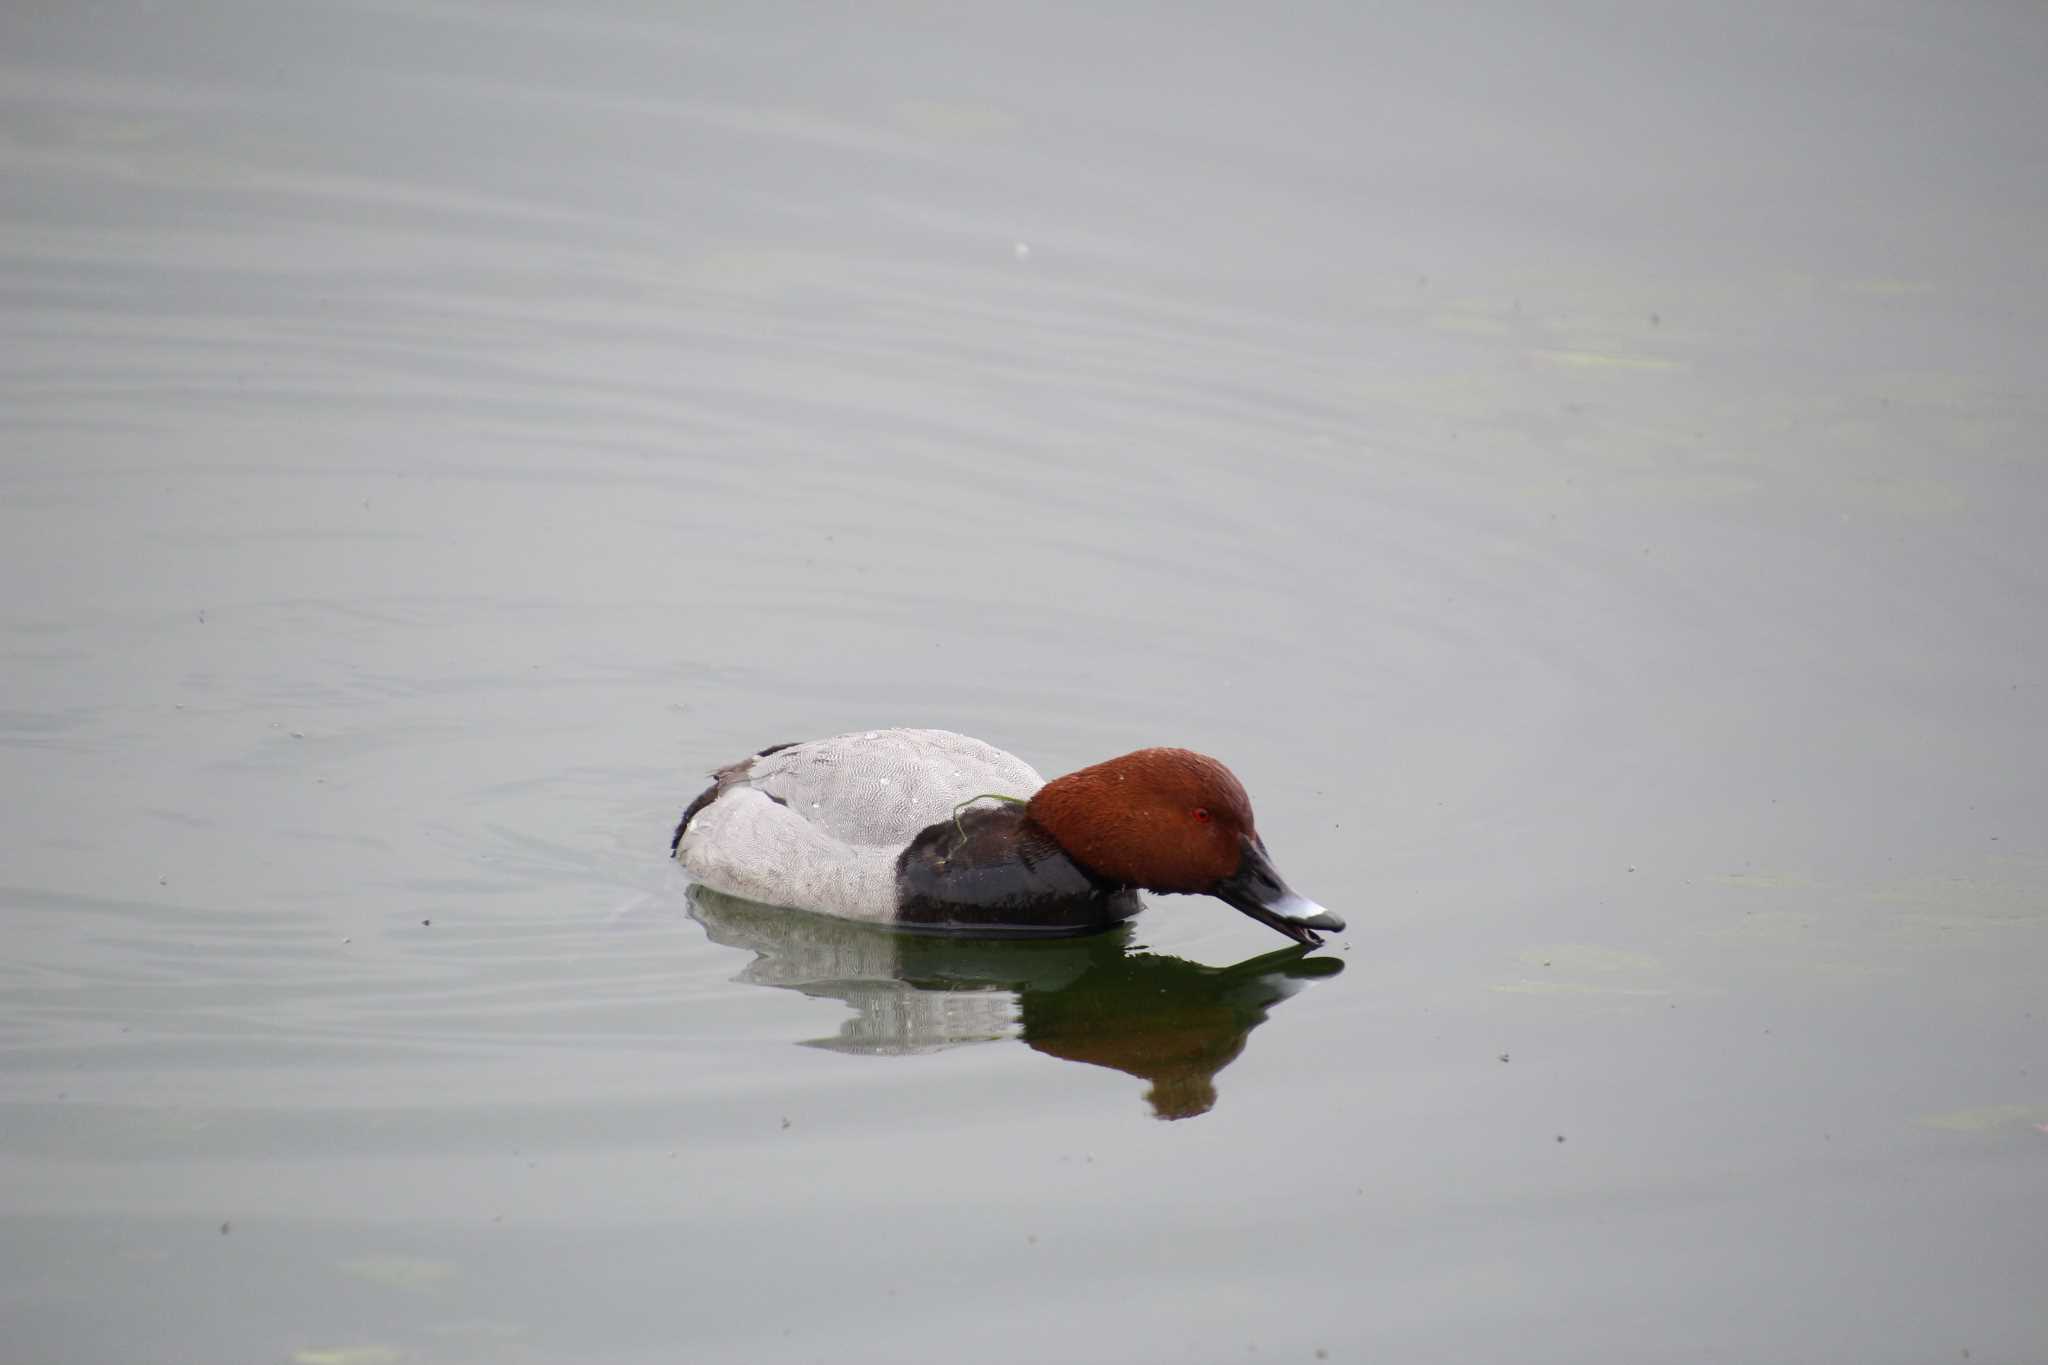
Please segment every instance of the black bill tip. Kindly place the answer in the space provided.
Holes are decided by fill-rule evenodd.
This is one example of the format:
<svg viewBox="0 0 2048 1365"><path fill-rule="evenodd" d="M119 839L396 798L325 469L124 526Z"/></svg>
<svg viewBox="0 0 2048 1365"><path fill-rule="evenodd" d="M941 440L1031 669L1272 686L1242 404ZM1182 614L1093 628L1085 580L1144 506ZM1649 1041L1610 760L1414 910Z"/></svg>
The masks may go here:
<svg viewBox="0 0 2048 1365"><path fill-rule="evenodd" d="M1342 932L1346 926L1344 920L1321 905L1294 892L1278 874L1260 842L1254 838L1245 839L1239 870L1213 887L1212 893L1252 918L1303 944L1314 946L1322 942L1319 932Z"/></svg>

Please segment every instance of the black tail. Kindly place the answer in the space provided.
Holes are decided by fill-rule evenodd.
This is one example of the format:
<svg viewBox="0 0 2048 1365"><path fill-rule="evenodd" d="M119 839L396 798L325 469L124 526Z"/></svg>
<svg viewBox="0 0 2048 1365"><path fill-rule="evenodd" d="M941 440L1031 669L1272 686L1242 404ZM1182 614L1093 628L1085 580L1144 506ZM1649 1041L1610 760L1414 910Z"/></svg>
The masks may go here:
<svg viewBox="0 0 2048 1365"><path fill-rule="evenodd" d="M714 799L725 784L721 781L715 781L686 807L675 829L671 841L670 850L672 858L677 853L681 838L689 822L700 810Z"/></svg>

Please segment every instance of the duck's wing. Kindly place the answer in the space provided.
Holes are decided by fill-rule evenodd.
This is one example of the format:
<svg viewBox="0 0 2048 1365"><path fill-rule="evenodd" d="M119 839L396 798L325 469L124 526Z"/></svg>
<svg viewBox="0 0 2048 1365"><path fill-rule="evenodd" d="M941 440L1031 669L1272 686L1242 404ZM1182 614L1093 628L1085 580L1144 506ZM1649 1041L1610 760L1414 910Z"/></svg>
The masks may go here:
<svg viewBox="0 0 2048 1365"><path fill-rule="evenodd" d="M701 808L679 833L676 853L686 870L700 882L722 892L769 905L794 907L854 919L888 922L896 915L895 854L886 848L856 845L836 838L763 791L739 784L719 791L715 799Z"/></svg>
<svg viewBox="0 0 2048 1365"><path fill-rule="evenodd" d="M922 830L951 816L956 803L986 793L1027 799L1043 785L1043 778L1022 759L974 738L941 729L888 729L859 732L780 747L753 759L734 785L762 792L834 839L851 845L884 847L894 855Z"/></svg>

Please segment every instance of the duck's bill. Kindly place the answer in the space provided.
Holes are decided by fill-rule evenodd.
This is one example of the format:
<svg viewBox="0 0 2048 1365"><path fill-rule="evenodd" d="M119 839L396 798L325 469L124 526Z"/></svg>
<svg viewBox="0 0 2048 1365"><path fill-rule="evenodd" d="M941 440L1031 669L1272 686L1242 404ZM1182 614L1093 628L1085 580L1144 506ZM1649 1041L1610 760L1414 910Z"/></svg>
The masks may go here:
<svg viewBox="0 0 2048 1365"><path fill-rule="evenodd" d="M1245 840L1239 870L1214 888L1213 894L1254 919L1303 944L1314 946L1323 942L1317 931L1340 932L1346 927L1343 920L1320 905L1292 891L1274 869L1262 845L1254 839Z"/></svg>

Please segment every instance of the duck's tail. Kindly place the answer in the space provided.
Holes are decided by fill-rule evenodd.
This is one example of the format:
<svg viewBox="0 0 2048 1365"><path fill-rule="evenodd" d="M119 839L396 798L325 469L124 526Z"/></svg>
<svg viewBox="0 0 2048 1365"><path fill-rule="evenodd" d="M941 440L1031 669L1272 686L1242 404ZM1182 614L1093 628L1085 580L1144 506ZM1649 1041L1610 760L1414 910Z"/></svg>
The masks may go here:
<svg viewBox="0 0 2048 1365"><path fill-rule="evenodd" d="M686 807L672 835L670 850L672 858L678 853L681 839L691 819L728 786L745 777L755 760L791 747L797 742L790 742L770 746L744 759L716 770L712 775L714 781Z"/></svg>

